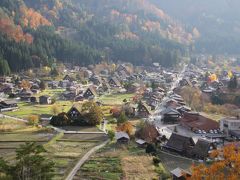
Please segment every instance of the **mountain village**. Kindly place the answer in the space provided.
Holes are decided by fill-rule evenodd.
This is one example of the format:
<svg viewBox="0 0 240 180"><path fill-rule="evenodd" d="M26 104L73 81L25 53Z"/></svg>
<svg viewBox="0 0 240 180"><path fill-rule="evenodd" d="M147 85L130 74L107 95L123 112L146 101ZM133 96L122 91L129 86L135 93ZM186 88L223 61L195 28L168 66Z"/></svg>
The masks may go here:
<svg viewBox="0 0 240 180"><path fill-rule="evenodd" d="M46 156L51 158L55 161L54 174L54 179L114 179L125 178L130 179L137 175L141 179L148 179L148 170L152 179L185 179L192 176L192 165L210 164L221 157L212 158L211 153L231 143L239 147L240 127L239 107L240 103L238 82L240 77L240 70L234 67L236 59L232 58L227 61L229 70L223 68L224 66L216 61L211 61L205 56L198 56L188 64L183 64L174 69L163 68L156 62L150 67L134 66L128 63L113 64L104 62L96 65L87 67L71 66L70 64L58 65L50 70L46 67L9 76L1 76L0 83L1 100L0 105L0 155L10 162L14 159L16 148L28 141L44 145L47 151ZM96 165L100 162L101 166Z"/></svg>

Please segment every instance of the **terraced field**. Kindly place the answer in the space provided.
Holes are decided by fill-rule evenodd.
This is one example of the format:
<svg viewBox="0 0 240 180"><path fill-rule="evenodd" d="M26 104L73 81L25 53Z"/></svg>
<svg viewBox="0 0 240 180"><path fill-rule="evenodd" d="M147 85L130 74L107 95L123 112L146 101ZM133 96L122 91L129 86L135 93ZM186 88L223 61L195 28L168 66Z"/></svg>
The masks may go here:
<svg viewBox="0 0 240 180"><path fill-rule="evenodd" d="M64 179L76 164L89 150L103 142L108 139L107 135L101 132L95 127L73 127L66 127L66 129L77 131L88 132L90 133L73 134L69 134L57 133L48 129L40 128L29 126L25 123L14 120L8 119L0 119L0 157L4 157L4 159L10 162L14 162L15 158L15 151L21 144L25 144L27 142L35 142L43 145L47 151L45 155L50 159L55 162L55 174L54 179L60 180Z"/></svg>
<svg viewBox="0 0 240 180"><path fill-rule="evenodd" d="M35 142L39 144L45 144L49 141L50 141L53 136L55 135L54 133L34 131L22 131L18 132L4 132L0 133L0 157L4 157L7 161L11 161L14 160L15 156L15 151L21 144L25 144L27 142Z"/></svg>
<svg viewBox="0 0 240 180"><path fill-rule="evenodd" d="M64 134L61 138L56 140L56 142L47 147L48 154L47 152L48 157L52 159L55 163L55 175L54 179L58 180L63 179L65 178L75 165L81 157L82 157L91 149L99 144L100 144L108 138L105 134Z"/></svg>

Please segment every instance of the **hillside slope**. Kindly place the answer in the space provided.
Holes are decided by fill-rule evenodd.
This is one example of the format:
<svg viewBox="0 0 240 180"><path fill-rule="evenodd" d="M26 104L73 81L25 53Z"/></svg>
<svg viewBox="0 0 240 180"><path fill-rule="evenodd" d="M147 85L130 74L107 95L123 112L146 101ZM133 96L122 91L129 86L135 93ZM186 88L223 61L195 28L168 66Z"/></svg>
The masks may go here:
<svg viewBox="0 0 240 180"><path fill-rule="evenodd" d="M150 1L159 7L168 12L170 16L175 18L186 25L192 28L195 27L200 31L201 36L196 43L196 47L198 51L203 52L214 53L230 53L234 54L239 53L240 49L240 39L239 35L240 31L240 13L239 9L240 5L240 0L184 0L178 1L180 0L152 0Z"/></svg>
<svg viewBox="0 0 240 180"><path fill-rule="evenodd" d="M148 0L117 0L119 1L105 0L98 1L92 0L22 0L0 0L0 58L7 61L12 71L18 71L42 65L49 65L56 60L75 64L84 65L92 64L106 59L114 61L125 61L137 64L149 64L153 62L159 62L165 66L173 66L179 61L179 57L186 53L186 48L194 42L198 37L196 33L189 28L189 32L179 23L176 22L158 7L153 4ZM16 66L16 61L22 62Z"/></svg>

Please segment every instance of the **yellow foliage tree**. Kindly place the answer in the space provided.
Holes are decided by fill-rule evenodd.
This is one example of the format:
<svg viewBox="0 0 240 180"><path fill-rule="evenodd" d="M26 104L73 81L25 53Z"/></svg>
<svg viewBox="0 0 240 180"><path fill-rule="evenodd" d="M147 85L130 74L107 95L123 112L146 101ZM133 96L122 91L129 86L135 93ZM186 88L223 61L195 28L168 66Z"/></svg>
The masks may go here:
<svg viewBox="0 0 240 180"><path fill-rule="evenodd" d="M129 135L131 135L133 131L133 126L130 122L126 122L122 124L120 124L117 128L116 127L117 131L121 131L125 132Z"/></svg>
<svg viewBox="0 0 240 180"><path fill-rule="evenodd" d="M21 88L26 89L30 89L31 87L31 85L29 81L27 80L22 80L20 86Z"/></svg>
<svg viewBox="0 0 240 180"><path fill-rule="evenodd" d="M212 74L209 76L209 80L212 82L217 81L217 79L218 79L216 74Z"/></svg>
<svg viewBox="0 0 240 180"><path fill-rule="evenodd" d="M204 101L201 91L199 89L191 87L186 87L182 88L182 89L180 93L183 98L190 107L198 111L201 111L203 109L204 105Z"/></svg>
<svg viewBox="0 0 240 180"><path fill-rule="evenodd" d="M228 76L230 79L234 76L233 75L232 71L228 71Z"/></svg>
<svg viewBox="0 0 240 180"><path fill-rule="evenodd" d="M226 146L220 150L216 150L211 153L211 158L212 158L216 161L209 166L206 166L203 164L197 166L193 166L192 169L192 177L189 179L200 180L204 179L208 180L225 179L232 180L236 180L240 179L240 149L233 144Z"/></svg>

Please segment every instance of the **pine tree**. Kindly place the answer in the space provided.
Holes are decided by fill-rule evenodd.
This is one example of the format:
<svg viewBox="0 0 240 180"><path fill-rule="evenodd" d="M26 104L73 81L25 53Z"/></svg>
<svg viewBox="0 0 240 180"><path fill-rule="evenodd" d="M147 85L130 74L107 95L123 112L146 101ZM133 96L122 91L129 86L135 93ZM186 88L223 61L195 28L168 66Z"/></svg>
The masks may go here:
<svg viewBox="0 0 240 180"><path fill-rule="evenodd" d="M8 62L4 59L0 57L0 75L9 75L11 71L10 70Z"/></svg>

